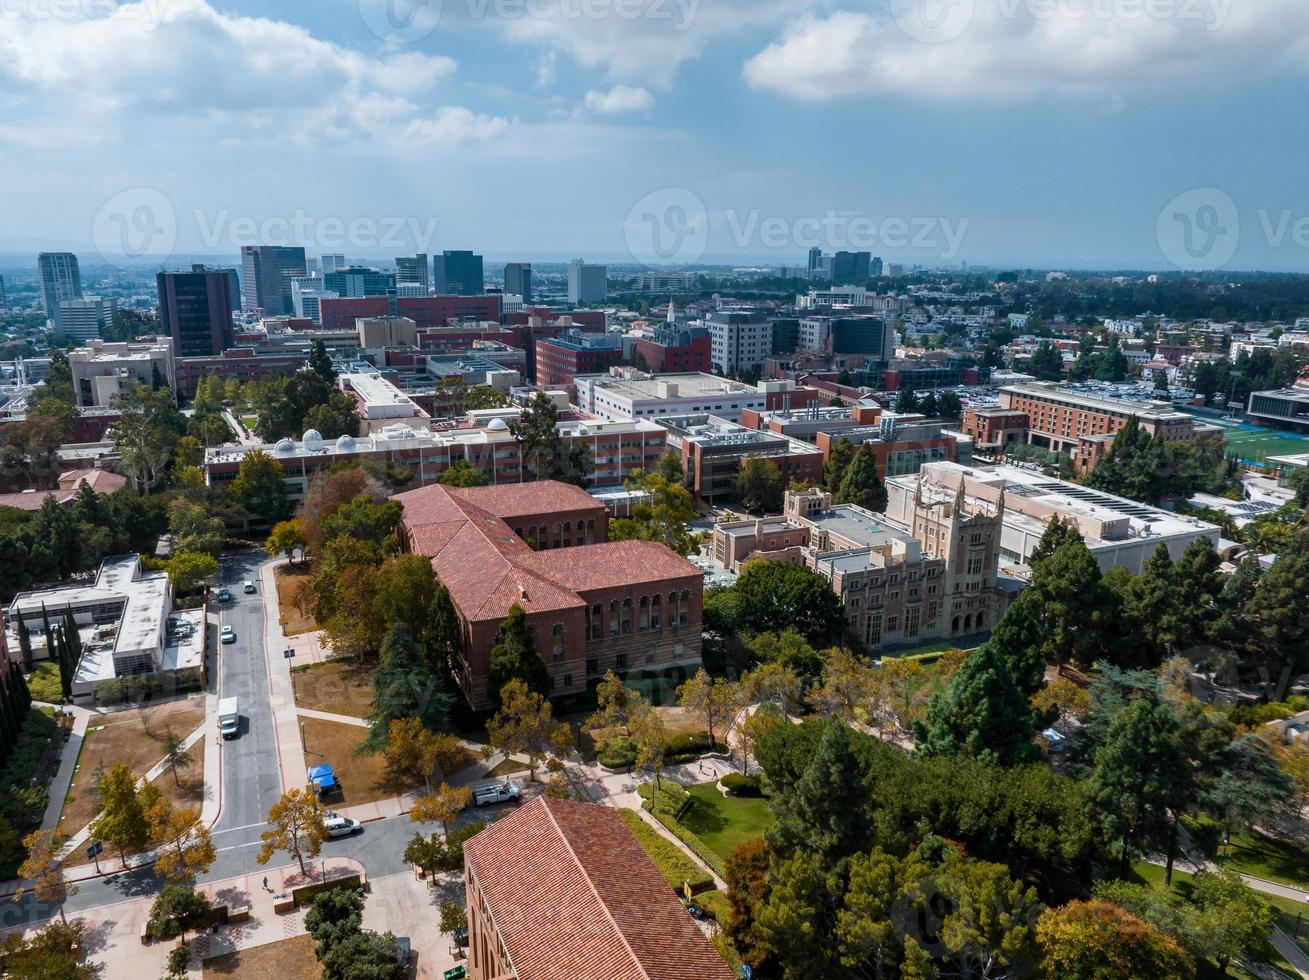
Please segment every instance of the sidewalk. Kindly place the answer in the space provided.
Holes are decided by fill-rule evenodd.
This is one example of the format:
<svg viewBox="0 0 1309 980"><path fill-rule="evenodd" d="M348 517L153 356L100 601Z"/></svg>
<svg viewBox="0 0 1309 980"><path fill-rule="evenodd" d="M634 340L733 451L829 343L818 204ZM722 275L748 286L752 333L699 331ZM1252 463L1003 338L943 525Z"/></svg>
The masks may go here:
<svg viewBox="0 0 1309 980"><path fill-rule="evenodd" d="M45 706L71 713L74 719L74 723L62 750L59 768L48 788L48 801L41 824L43 830L57 830L61 811L72 781L83 741L93 712L83 707L52 705L33 701L33 707Z"/></svg>
<svg viewBox="0 0 1309 980"><path fill-rule="evenodd" d="M274 570L285 561L265 562L260 571L262 594L265 610L265 635L264 652L270 685L270 698L283 790L306 785L304 752L290 671L292 661L282 657L282 651L288 647L295 648L299 659L303 647L306 653L311 645L321 652L315 633L288 638L282 630Z"/></svg>

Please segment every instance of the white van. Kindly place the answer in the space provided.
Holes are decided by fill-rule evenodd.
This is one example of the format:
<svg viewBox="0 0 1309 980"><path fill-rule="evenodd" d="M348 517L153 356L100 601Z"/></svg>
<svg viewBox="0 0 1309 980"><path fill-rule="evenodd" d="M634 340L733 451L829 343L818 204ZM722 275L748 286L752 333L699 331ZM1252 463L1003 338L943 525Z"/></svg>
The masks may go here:
<svg viewBox="0 0 1309 980"><path fill-rule="evenodd" d="M235 738L239 735L240 725L239 703L236 697L220 698L218 711L219 731L221 736L224 740Z"/></svg>

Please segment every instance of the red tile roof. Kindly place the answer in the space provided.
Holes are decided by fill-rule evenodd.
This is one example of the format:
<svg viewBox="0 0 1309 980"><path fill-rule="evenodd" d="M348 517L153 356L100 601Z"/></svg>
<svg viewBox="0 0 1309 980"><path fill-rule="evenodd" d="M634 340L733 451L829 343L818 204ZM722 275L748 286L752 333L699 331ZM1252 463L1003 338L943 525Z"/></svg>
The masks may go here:
<svg viewBox="0 0 1309 980"><path fill-rule="evenodd" d="M507 520L515 518L573 510L603 510L603 505L580 487L557 481L536 481L514 484L504 484L470 488L450 488L453 494L469 501L484 510Z"/></svg>
<svg viewBox="0 0 1309 980"><path fill-rule="evenodd" d="M46 496L53 496L58 504L64 504L74 500L81 485L85 483L98 493L113 493L127 485L127 478L111 471L96 469L79 469L64 472L59 477L59 488L54 490L0 494L0 506L32 511L39 510Z"/></svg>
<svg viewBox="0 0 1309 980"><path fill-rule="evenodd" d="M397 495L413 551L430 557L436 573L464 617L471 621L503 619L515 602L529 613L577 607L585 604L576 592L700 574L690 563L659 543L636 541L595 544L534 553L502 519L481 505L484 497L503 505L509 498L491 494L503 487L450 488L437 484ZM539 514L555 512L561 502L571 498L576 503L573 491L591 499L585 492L565 484L545 482L513 486L521 500L527 495L520 487L536 487L541 503ZM526 518L535 512L525 511L516 516Z"/></svg>
<svg viewBox="0 0 1309 980"><path fill-rule="evenodd" d="M732 980L732 972L701 933L615 809L594 804L540 797L473 836L464 846L465 860L483 895L518 980Z"/></svg>

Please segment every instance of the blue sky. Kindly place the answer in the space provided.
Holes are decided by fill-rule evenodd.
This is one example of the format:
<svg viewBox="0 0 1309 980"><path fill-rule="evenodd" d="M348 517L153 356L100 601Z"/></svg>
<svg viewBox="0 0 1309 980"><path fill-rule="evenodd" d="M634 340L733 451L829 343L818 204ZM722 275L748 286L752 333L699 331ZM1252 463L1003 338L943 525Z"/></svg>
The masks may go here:
<svg viewBox="0 0 1309 980"><path fill-rule="evenodd" d="M928 265L980 264L1117 268L1309 268L1304 67L1309 61L1309 5L1299 0L449 0L413 8L410 0L328 0L266 4L212 0L2 0L0 25L0 251L66 247L147 258L196 253L232 254L244 242L292 240L310 250L382 258L422 249L475 248L489 257L802 264L808 246L865 248L891 261ZM402 19L416 15L411 28L388 27L385 3Z"/></svg>

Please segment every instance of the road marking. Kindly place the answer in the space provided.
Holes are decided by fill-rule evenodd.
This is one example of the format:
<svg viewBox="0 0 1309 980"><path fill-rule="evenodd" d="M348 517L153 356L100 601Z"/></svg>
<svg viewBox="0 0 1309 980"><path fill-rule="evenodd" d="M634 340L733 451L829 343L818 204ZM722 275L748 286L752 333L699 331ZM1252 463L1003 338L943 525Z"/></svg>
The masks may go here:
<svg viewBox="0 0 1309 980"><path fill-rule="evenodd" d="M258 846L262 846L262 841L255 841L237 845L233 845L216 849L214 853L221 853L229 851L241 849Z"/></svg>
<svg viewBox="0 0 1309 980"><path fill-rule="evenodd" d="M253 828L254 827L261 827L267 825L266 821L262 822L254 823L234 828L229 828L213 832L210 836L215 836L219 834L226 834Z"/></svg>

